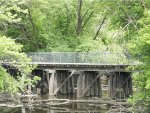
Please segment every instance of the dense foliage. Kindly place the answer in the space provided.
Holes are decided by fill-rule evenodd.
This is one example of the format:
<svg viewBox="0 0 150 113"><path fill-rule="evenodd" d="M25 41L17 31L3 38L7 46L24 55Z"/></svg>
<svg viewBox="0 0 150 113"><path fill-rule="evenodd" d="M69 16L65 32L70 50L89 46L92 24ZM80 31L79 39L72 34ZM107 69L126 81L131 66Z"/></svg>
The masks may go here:
<svg viewBox="0 0 150 113"><path fill-rule="evenodd" d="M17 69L19 73L16 73L15 78L17 79L15 79L8 74L5 69L1 66L0 67L0 91L5 92L7 92L6 91L15 93L16 92L20 89L22 91L24 91L27 85L28 85L28 81L30 81L30 74L33 68L33 67L29 65L29 61L30 63L31 59L27 58L26 54L21 52L22 45L18 44L16 44L14 40L6 37L4 36L0 36L0 62L5 64L6 63L10 63L11 61L11 66L12 66Z"/></svg>
<svg viewBox="0 0 150 113"><path fill-rule="evenodd" d="M30 74L33 68L33 67L29 65L29 62L32 60L28 58L27 57L25 53L22 53L22 47L24 47L20 44L19 43L17 44L14 39L9 38L6 36L4 35L7 35L7 31L9 27L18 23L22 20L21 19L20 15L26 13L26 10L24 10L20 7L18 7L24 3L24 1L14 0L4 1L6 0L0 0L1 7L0 8L0 30L1 28L0 35L0 63L13 63L10 65L17 69L19 73L16 73L15 78L9 75L5 69L1 66L0 67L0 91L2 92L6 92L15 93L20 90L20 91L24 91L29 83L31 83Z"/></svg>
<svg viewBox="0 0 150 113"><path fill-rule="evenodd" d="M70 0L68 3L68 0L0 0L0 58L4 61L19 62L29 62L30 60L26 58L25 54L21 52L44 51L82 51L86 52L93 51L100 51L123 52L130 52L135 59L141 55L140 61L144 64L137 67L144 71L134 74L134 84L136 88L138 93L133 97L134 103L139 106L149 106L150 100L150 71L149 58L150 43L149 39L150 33L150 4L149 0L114 0L110 1L98 0ZM31 71L31 66L24 64L23 65L19 64L17 69L20 69L24 76L25 79ZM3 81L9 74L0 66L0 77L3 79L0 79L0 89L4 89ZM17 82L12 77L8 77L7 81ZM18 79L21 84L23 79ZM10 82L8 85L13 87ZM9 89L16 89L10 87Z"/></svg>
<svg viewBox="0 0 150 113"><path fill-rule="evenodd" d="M146 8L144 12L144 16L140 19L139 23L142 26L140 30L138 30L138 35L135 36L132 40L132 42L129 47L130 47L130 51L132 52L135 57L139 55L140 57L139 59L143 64L137 67L139 68L143 71L142 72L136 73L134 73L134 82L137 89L137 93L134 96L133 100L136 106L138 106L138 111L140 109L142 113L144 111L145 111L149 112L150 110L149 105L150 107L150 53L149 55L150 47L150 9L148 8ZM144 106L145 107L142 107L140 106ZM139 105L140 107L139 109Z"/></svg>

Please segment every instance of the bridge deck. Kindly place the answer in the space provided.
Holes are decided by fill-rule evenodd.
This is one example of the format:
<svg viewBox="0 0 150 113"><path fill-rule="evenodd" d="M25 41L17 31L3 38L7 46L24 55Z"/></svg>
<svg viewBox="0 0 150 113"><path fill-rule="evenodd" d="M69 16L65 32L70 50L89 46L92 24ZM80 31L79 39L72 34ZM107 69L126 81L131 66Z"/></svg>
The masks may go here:
<svg viewBox="0 0 150 113"><path fill-rule="evenodd" d="M96 64L92 63L94 64L88 63L55 63L39 62L34 62L30 63L33 65L37 65L37 68L40 69L46 69L44 68L59 70L79 70L94 71L125 71L125 69L130 65L126 64Z"/></svg>
<svg viewBox="0 0 150 113"><path fill-rule="evenodd" d="M47 52L39 53L34 52L36 53L27 53L27 56L32 59L32 62L30 64L34 65L38 65L37 68L40 69L46 69L65 70L78 70L97 71L101 70L118 71L125 71L126 67L127 67L130 65L135 65L139 62L137 62L132 59L131 58L129 54L121 53L112 53L104 52L106 53L94 52L56 52ZM8 66L8 65L12 63L11 61L9 62L2 62L3 64Z"/></svg>

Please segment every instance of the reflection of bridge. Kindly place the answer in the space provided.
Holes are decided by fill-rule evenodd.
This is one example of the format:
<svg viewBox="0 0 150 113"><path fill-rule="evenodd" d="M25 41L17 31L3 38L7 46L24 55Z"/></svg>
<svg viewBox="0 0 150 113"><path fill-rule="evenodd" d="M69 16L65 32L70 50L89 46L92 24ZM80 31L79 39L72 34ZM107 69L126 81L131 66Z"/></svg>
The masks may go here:
<svg viewBox="0 0 150 113"><path fill-rule="evenodd" d="M44 53L28 53L27 55L32 58L32 60L31 64L38 64L37 69L33 71L33 75L36 75L41 77L42 79L40 83L40 87L37 83L37 88L41 88L41 93L46 93L46 92L48 88L49 95L66 94L71 94L76 93L77 97L94 96L102 96L102 92L101 83L102 76L106 76L104 77L107 78L108 85L107 83L109 90L108 90L110 98L125 98L130 96L128 95L132 95L132 81L130 72L125 70L129 65L135 65L135 63L130 57L126 57L126 55L122 53L102 53L90 52L92 53L81 52L75 53L77 52L56 52L46 53L42 52Z"/></svg>

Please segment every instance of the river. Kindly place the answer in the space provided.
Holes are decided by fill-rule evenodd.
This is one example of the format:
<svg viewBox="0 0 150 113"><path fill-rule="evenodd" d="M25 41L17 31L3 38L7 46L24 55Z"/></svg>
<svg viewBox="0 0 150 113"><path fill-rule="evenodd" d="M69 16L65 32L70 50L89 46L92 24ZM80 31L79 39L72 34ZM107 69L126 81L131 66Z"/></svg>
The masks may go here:
<svg viewBox="0 0 150 113"><path fill-rule="evenodd" d="M43 104L36 106L35 104L33 107L31 103L26 103L21 107L14 108L12 107L0 107L0 113L132 113L124 110L127 108L122 108L120 105L120 108L116 108L116 106L109 106L105 104L89 103L71 103L64 105L59 105L53 106L55 105L49 105L47 106ZM40 98L40 100L57 99L66 99L73 100L71 99L75 100L75 97L73 95L69 96L64 96L50 97L46 95L41 95L43 96L38 97L38 101ZM97 98L97 97L93 98L84 98L84 100L93 100ZM31 104L31 106L27 106L30 104ZM123 111L121 110L124 109Z"/></svg>

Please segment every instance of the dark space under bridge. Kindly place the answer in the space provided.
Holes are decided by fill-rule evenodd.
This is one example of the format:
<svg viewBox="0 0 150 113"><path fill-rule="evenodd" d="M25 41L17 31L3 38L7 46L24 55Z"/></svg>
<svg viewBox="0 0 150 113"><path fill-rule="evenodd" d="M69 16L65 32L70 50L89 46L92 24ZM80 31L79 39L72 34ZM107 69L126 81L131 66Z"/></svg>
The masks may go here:
<svg viewBox="0 0 150 113"><path fill-rule="evenodd" d="M110 53L104 52L106 53L92 52L46 52L40 53L36 52L34 53L27 53L28 58L29 57L33 59L32 60L31 64L36 64L37 68L33 71L32 75L35 76L35 75L41 77L41 81L39 81L38 85L37 83L35 88L32 88L33 92L37 94L38 90L42 93L46 94L47 93L50 95L60 95L75 94L77 98L78 97L97 96L101 97L102 95L103 88L101 87L107 87L109 97L113 99L120 98L126 98L133 94L132 85L131 71L127 71L126 68L131 65L137 65L138 63L130 58L130 55L126 53Z"/></svg>

